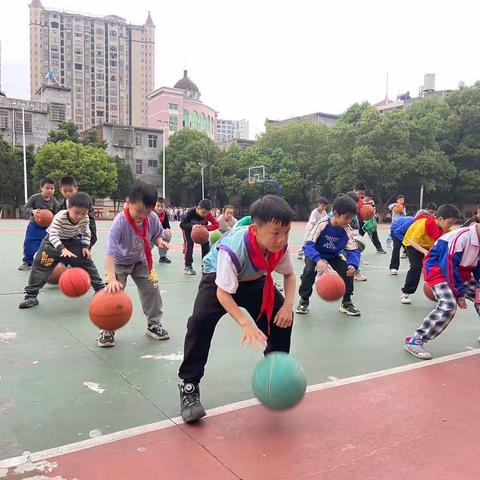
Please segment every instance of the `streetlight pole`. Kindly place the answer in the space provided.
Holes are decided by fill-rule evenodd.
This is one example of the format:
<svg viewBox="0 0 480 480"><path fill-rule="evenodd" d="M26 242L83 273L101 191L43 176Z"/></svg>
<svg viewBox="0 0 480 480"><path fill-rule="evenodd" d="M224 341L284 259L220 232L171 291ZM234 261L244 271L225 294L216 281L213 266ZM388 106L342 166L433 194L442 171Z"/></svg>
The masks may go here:
<svg viewBox="0 0 480 480"><path fill-rule="evenodd" d="M199 162L198 164L201 168L202 189L202 199L206 198L205 197L204 184L204 170L207 166L208 164L204 162Z"/></svg>
<svg viewBox="0 0 480 480"><path fill-rule="evenodd" d="M24 180L24 190L25 204L27 203L28 197L28 190L27 171L26 150L25 129L25 111L23 107L22 108L22 128L23 150L23 158Z"/></svg>
<svg viewBox="0 0 480 480"><path fill-rule="evenodd" d="M165 188L166 190L165 183L166 176L165 167L165 151L166 145L165 132L165 128L163 128L162 131L162 196L165 200L166 198L166 193Z"/></svg>

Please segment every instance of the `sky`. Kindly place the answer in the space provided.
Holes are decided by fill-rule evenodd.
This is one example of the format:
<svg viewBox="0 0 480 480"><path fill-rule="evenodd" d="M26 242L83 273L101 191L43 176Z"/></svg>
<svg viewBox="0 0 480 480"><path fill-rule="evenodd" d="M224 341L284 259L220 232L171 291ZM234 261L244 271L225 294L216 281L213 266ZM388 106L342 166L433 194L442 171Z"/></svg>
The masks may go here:
<svg viewBox="0 0 480 480"><path fill-rule="evenodd" d="M201 91L202 101L219 112L219 118L246 119L250 121L250 138L263 131L265 119L280 119L314 112L341 113L353 103L367 101L374 103L385 98L388 72L388 96L394 100L398 94L408 91L416 95L426 73L436 73L436 89L453 89L462 81L469 85L480 79L477 50L479 46L478 29L479 6L469 0L443 1L417 0L339 0L333 1L311 0L197 0L167 1L139 0L132 1L90 0L41 0L45 7L102 16L112 14L126 18L129 23L144 24L149 10L156 27L156 56L155 87L171 86L182 77L185 67ZM17 0L8 3L3 0L0 18L1 66L1 88L10 98L29 98L29 13L28 2Z"/></svg>

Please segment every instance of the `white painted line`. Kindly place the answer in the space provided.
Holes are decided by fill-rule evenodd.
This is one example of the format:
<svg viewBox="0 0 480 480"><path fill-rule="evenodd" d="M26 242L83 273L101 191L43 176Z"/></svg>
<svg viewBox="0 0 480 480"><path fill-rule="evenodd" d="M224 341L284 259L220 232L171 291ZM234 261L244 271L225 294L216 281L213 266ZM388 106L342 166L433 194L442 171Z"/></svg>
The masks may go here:
<svg viewBox="0 0 480 480"><path fill-rule="evenodd" d="M128 429L74 443L8 459L0 460L0 469L6 469L18 466L26 462L38 462L51 458L114 442L128 438L180 425L184 423L180 416L169 420L165 420ZM329 381L307 387L307 392L312 392L339 387L360 382L428 367L480 354L480 348L475 350L454 354L436 359L401 366L338 380ZM207 410L208 417L216 416L261 404L255 399L250 399Z"/></svg>

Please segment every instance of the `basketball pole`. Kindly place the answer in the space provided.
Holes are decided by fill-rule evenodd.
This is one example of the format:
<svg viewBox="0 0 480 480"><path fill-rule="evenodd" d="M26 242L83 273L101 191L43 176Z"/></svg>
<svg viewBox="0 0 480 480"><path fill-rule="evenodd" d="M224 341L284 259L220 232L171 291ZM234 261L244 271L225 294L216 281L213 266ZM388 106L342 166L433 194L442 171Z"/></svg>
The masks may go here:
<svg viewBox="0 0 480 480"><path fill-rule="evenodd" d="M420 194L420 205L419 209L422 209L423 207L424 188L424 184L421 185Z"/></svg>

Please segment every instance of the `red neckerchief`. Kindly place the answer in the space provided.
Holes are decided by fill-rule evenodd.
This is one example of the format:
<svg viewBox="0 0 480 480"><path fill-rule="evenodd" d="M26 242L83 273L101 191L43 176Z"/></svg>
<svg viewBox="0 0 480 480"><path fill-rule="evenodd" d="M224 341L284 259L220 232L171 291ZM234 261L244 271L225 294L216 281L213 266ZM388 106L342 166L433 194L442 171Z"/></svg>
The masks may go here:
<svg viewBox="0 0 480 480"><path fill-rule="evenodd" d="M152 270L153 266L153 259L151 250L150 245L150 241L148 237L148 217L144 220L142 224L143 228L143 232L139 229L133 218L131 216L127 207L124 210L124 214L128 222L136 234L143 239L144 243L144 249L146 257L148 268L149 274Z"/></svg>
<svg viewBox="0 0 480 480"><path fill-rule="evenodd" d="M158 216L161 223L163 224L163 222L165 218L166 213L164 212L163 212L160 214L157 213Z"/></svg>
<svg viewBox="0 0 480 480"><path fill-rule="evenodd" d="M268 260L258 245L253 229L253 225L251 225L248 230L248 234L252 255L251 260L254 267L258 270L263 270L267 272L263 293L261 308L257 321L258 321L264 312L266 314L268 327L268 336L270 333L270 323L274 305L274 282L271 274L283 256L284 254L284 249L276 253L268 252Z"/></svg>

